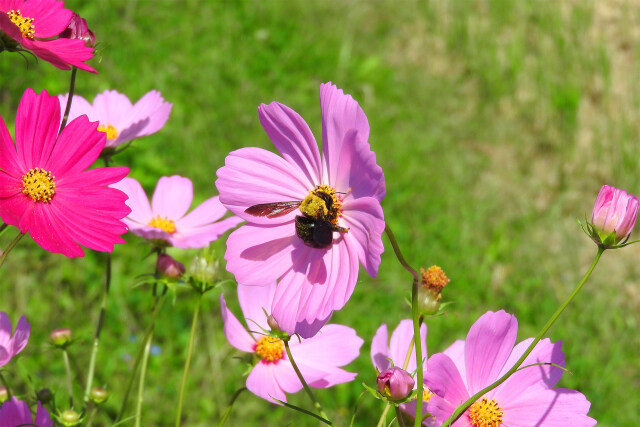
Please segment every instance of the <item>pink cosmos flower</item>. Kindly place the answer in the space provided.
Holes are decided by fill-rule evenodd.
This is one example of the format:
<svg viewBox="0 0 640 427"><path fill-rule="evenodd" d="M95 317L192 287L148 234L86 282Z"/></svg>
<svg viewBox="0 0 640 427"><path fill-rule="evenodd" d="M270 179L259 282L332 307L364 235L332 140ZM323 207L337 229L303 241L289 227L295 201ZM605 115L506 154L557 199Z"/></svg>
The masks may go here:
<svg viewBox="0 0 640 427"><path fill-rule="evenodd" d="M26 89L19 105L15 122L16 136L15 147L2 118L0 118L0 216L5 223L16 226L23 233L27 232L44 249L71 257L84 256L80 245L100 251L111 252L114 244L125 242L118 236L126 232L126 226L119 220L131 211L125 203L127 196L120 191L106 186L122 179L129 172L127 167L98 168L86 170L98 157L105 143L105 135L96 130L98 124L89 122L86 117L80 117L70 122L59 135L60 107L57 98L50 96L44 91L38 95L31 89Z"/></svg>
<svg viewBox="0 0 640 427"><path fill-rule="evenodd" d="M590 405L583 394L571 389L552 388L561 378L563 370L547 363L564 366L564 356L561 350L561 342L551 343L549 339L542 339L521 366L539 363L548 364L531 366L518 371L471 406L469 410L453 425L457 427L464 426L508 426L583 427L596 425L596 421L587 416ZM434 394L428 403L428 411L435 416L438 423L444 422L456 408L474 394L492 383L509 370L534 339L527 339L514 346L517 334L517 319L502 310L498 312L487 312L476 321L469 331L466 341L458 341L443 353L433 355L429 360L426 382Z"/></svg>
<svg viewBox="0 0 640 427"><path fill-rule="evenodd" d="M38 57L63 70L67 70L74 66L80 69L96 73L93 68L84 63L93 57L93 49L85 46L84 40L64 38L57 38L67 27L73 15L72 11L64 8L64 2L56 0L0 0L0 31L4 33L25 49L31 51Z"/></svg>
<svg viewBox="0 0 640 427"><path fill-rule="evenodd" d="M25 402L18 400L14 395L11 400L4 402L0 408L0 427L30 426L43 427L53 427L53 423L47 410L43 408L40 402L37 403L37 408L34 420L28 405Z"/></svg>
<svg viewBox="0 0 640 427"><path fill-rule="evenodd" d="M152 241L161 246L173 246L181 248L201 248L220 237L223 233L236 226L243 219L233 216L218 221L227 211L216 196L208 199L186 215L193 198L193 189L192 182L187 178L175 175L170 177L161 177L158 182L150 205L147 197L142 187L135 179L127 178L111 186L121 190L129 196L127 203L132 212L123 220L129 228L130 232Z"/></svg>
<svg viewBox="0 0 640 427"><path fill-rule="evenodd" d="M98 121L100 125L98 129L106 134L107 138L106 149L110 149L137 138L149 135L158 131L165 125L172 108L172 103L165 102L159 91L153 90L148 92L133 105L127 97L114 90L107 90L95 96L92 105L82 96L74 95L68 119L72 119L86 114L91 121ZM58 96L63 112L66 107L68 94Z"/></svg>
<svg viewBox="0 0 640 427"><path fill-rule="evenodd" d="M277 403L273 398L286 402L286 393L294 393L302 389L302 384L299 380L287 356L283 342L278 338L269 335L270 329L266 312L270 309L276 290L276 283L261 287L238 285L238 299L249 330L248 332L227 307L223 296L221 294L221 305L225 336L231 345L239 350L249 353L253 353L258 361L247 378L246 385L251 392L273 403ZM363 342L352 328L340 325L326 325L320 329L317 335L309 339L299 339L293 336L289 342L293 357L307 383L312 387L324 388L353 380L357 374L339 368L354 360L359 354L359 350Z"/></svg>
<svg viewBox="0 0 640 427"><path fill-rule="evenodd" d="M323 127L323 157L319 152L317 144L306 122L295 111L277 102L260 106L258 111L261 124L281 156L260 148L243 148L228 154L224 166L218 170L216 183L222 203L230 210L248 222L230 235L225 256L228 270L234 274L238 282L249 285L264 285L280 278L271 310L280 327L288 333L299 333L304 337L313 336L314 330L309 325L321 326L335 310L342 308L352 294L357 279L359 262L371 276L376 276L383 248L381 237L385 224L380 203L385 193L384 176L368 143L369 129L367 118L357 102L330 83L320 85L320 99ZM267 215L269 208L264 206L278 202L290 202L289 209L280 206ZM253 213L245 212L252 206ZM324 221L315 221L321 215Z"/></svg>
<svg viewBox="0 0 640 427"><path fill-rule="evenodd" d="M0 367L6 365L14 356L22 351L27 344L30 334L30 325L26 320L25 316L20 317L15 332L12 336L13 331L11 322L8 315L4 312L0 312Z"/></svg>
<svg viewBox="0 0 640 427"><path fill-rule="evenodd" d="M611 186L603 185L598 195L593 208L591 223L595 229L595 234L591 237L598 243L610 243L605 241L608 235L615 232L615 239L612 239L611 244L616 244L627 237L631 232L635 224L637 218L639 206L638 198L622 190Z"/></svg>
<svg viewBox="0 0 640 427"><path fill-rule="evenodd" d="M394 366L380 373L377 378L377 383L378 389L381 394L385 395L394 400L400 400L408 397L415 386L415 382L412 376L405 370L396 366Z"/></svg>

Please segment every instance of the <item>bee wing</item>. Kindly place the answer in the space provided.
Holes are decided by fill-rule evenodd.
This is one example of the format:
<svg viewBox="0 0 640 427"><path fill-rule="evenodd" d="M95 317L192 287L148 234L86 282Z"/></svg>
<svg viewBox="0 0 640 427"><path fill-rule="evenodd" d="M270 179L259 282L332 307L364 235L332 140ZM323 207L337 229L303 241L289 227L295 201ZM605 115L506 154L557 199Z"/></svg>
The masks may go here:
<svg viewBox="0 0 640 427"><path fill-rule="evenodd" d="M302 201L287 201L285 202L278 202L254 205L246 209L245 212L250 215L255 216L271 218L275 218L283 216L293 211L299 207Z"/></svg>

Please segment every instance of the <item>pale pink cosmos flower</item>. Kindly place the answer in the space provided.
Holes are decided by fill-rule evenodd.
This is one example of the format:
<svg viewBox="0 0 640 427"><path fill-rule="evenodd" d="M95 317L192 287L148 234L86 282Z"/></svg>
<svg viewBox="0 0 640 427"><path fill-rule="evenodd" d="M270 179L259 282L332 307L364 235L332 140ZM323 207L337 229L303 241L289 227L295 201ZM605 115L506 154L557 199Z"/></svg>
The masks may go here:
<svg viewBox="0 0 640 427"><path fill-rule="evenodd" d="M82 39L57 38L68 26L73 15L72 11L64 8L64 2L55 0L0 0L0 30L23 48L32 51L34 55L50 63L60 69L67 70L74 66L80 69L96 73L93 68L83 62L93 58L93 48L87 47ZM3 38L0 33L0 43Z"/></svg>
<svg viewBox="0 0 640 427"><path fill-rule="evenodd" d="M273 403L277 403L274 399L286 402L286 393L294 393L302 389L302 384L299 380L287 356L283 341L270 335L270 328L267 315L276 291L276 283L261 287L238 285L238 299L249 331L247 331L227 307L223 296L221 294L221 307L225 336L231 345L241 351L254 354L258 361L251 371L246 381L247 388L253 393ZM352 381L357 375L340 368L357 358L363 340L357 336L355 330L346 326L332 324L323 326L314 337L309 339L300 339L294 336L289 341L290 350L296 363L309 386L317 388L326 388L341 383Z"/></svg>
<svg viewBox="0 0 640 427"><path fill-rule="evenodd" d="M0 427L32 426L39 427L53 427L53 423L47 410L43 408L40 402L37 403L37 408L35 418L33 417L28 405L25 402L18 400L14 395L11 400L4 402L0 408Z"/></svg>
<svg viewBox="0 0 640 427"><path fill-rule="evenodd" d="M372 277L377 274L383 248L381 236L385 226L380 202L385 194L384 176L368 143L369 127L366 115L354 99L330 83L320 85L320 99L323 127L323 157L308 126L301 116L288 107L276 102L260 106L258 111L261 124L281 156L260 148L243 148L228 154L224 166L218 170L216 183L222 203L230 210L248 222L230 235L225 256L228 270L234 274L238 282L249 285L265 285L280 279L271 311L281 328L290 334L296 332L305 337L313 336L314 331L309 325L321 326L334 311L343 307L351 295L357 280L359 262ZM277 202L307 202L321 192L328 196L333 212L330 216L333 227L340 227L342 231L328 231L319 247L310 247L318 242L315 238L304 241L297 230L296 217L314 225L297 207L284 214L257 216L245 212L252 206ZM315 228L326 227L325 223L315 224Z"/></svg>
<svg viewBox="0 0 640 427"><path fill-rule="evenodd" d="M233 216L220 220L227 212L217 196L208 199L187 214L193 199L193 186L191 181L187 178L176 175L168 177L160 177L150 203L140 183L133 178L126 178L111 186L125 192L130 197L126 202L131 209L131 213L123 220L129 227L129 231L151 241L160 246L174 246L180 248L201 248L207 246L225 232L237 225L243 219Z"/></svg>
<svg viewBox="0 0 640 427"><path fill-rule="evenodd" d="M610 243L616 244L627 237L631 232L635 224L637 218L639 206L638 198L628 193L624 190L605 185L601 189L594 204L592 214L591 223L595 229L596 235L592 236L596 242L603 243L608 235L615 232L615 242Z"/></svg>
<svg viewBox="0 0 640 427"><path fill-rule="evenodd" d="M8 315L4 312L0 312L0 367L5 365L17 354L22 351L27 344L30 334L30 325L26 320L25 316L22 316L19 320L14 333L12 334L13 330L11 322Z"/></svg>
<svg viewBox="0 0 640 427"><path fill-rule="evenodd" d="M34 241L46 250L63 254L69 257L83 256L81 245L100 251L111 252L115 243L125 243L118 235L126 233L126 226L120 219L127 215L130 210L125 203L127 194L107 186L122 179L128 172L128 167L116 167L87 169L97 159L105 144L105 135L96 130L98 124L89 122L87 117L80 117L70 122L58 136L61 112L58 100L44 91L38 95L31 89L27 89L20 102L15 121L15 146L2 118L0 118L0 216L5 223L18 227L21 233L29 232Z"/></svg>
<svg viewBox="0 0 640 427"><path fill-rule="evenodd" d="M453 425L457 427L470 426L502 425L507 426L584 427L596 425L596 421L587 416L590 405L583 394L571 389L552 388L562 376L563 370L549 363L564 367L565 363L560 342L553 343L548 339L542 339L520 366L542 363L519 370L504 382L475 403ZM518 329L516 317L502 310L497 312L488 312L479 318L470 329L465 341L458 341L443 353L435 354L429 359L426 383L435 394L429 400L428 411L435 416L438 423L444 422L456 408L472 395L494 382L508 371L531 343L533 338L526 339L514 346Z"/></svg>
<svg viewBox="0 0 640 427"><path fill-rule="evenodd" d="M92 104L78 94L73 96L69 117L69 120L85 114L92 121L100 122L98 129L106 134L107 138L105 149L111 149L137 138L150 135L160 130L165 124L171 112L172 104L165 101L160 92L153 90L147 93L133 105L127 96L114 90L107 90L95 96ZM68 94L58 96L63 112L66 107Z"/></svg>

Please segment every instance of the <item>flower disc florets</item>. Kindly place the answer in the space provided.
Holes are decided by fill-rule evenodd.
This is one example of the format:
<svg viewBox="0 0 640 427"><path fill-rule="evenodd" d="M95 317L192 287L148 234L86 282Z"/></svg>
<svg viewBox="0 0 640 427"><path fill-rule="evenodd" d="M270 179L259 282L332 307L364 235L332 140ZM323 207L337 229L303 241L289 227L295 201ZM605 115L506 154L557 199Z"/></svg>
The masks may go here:
<svg viewBox="0 0 640 427"><path fill-rule="evenodd" d="M23 188L22 193L26 194L35 202L42 202L47 203L51 201L53 196L55 193L55 178L50 171L46 171L43 169L37 167L31 169L25 174L22 177Z"/></svg>
<svg viewBox="0 0 640 427"><path fill-rule="evenodd" d="M35 27L33 23L35 19L31 18L22 16L21 11L12 10L6 13L10 20L17 26L24 37L30 39L34 39Z"/></svg>
<svg viewBox="0 0 640 427"><path fill-rule="evenodd" d="M472 425L476 427L498 427L502 424L504 412L500 409L502 409L498 404L495 399L489 400L485 397L484 397L472 405L469 410L469 418Z"/></svg>
<svg viewBox="0 0 640 427"><path fill-rule="evenodd" d="M276 362L283 358L285 350L284 342L280 339L276 337L268 336L263 336L256 341L255 350L256 354L265 362Z"/></svg>

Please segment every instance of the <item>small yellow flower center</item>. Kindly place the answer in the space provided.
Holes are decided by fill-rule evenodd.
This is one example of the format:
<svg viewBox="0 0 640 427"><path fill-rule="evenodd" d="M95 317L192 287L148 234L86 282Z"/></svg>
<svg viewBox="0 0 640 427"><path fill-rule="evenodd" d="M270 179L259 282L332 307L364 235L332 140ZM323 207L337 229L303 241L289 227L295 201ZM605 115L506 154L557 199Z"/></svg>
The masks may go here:
<svg viewBox="0 0 640 427"><path fill-rule="evenodd" d="M309 195L301 202L300 211L308 217L315 219L323 219L329 221L335 225L337 224L340 215L341 201L337 196L336 190L330 186L326 185L317 185L314 189L309 191Z"/></svg>
<svg viewBox="0 0 640 427"><path fill-rule="evenodd" d="M504 412L503 412L495 399L489 401L485 396L481 400L477 401L469 408L469 416L471 424L476 427L498 427L502 424Z"/></svg>
<svg viewBox="0 0 640 427"><path fill-rule="evenodd" d="M9 18L19 29L24 37L29 39L33 39L34 35L35 27L33 23L34 19L32 18L22 16L21 12L18 10L12 10L6 13Z"/></svg>
<svg viewBox="0 0 640 427"><path fill-rule="evenodd" d="M43 169L35 167L37 168L30 169L22 178L23 187L22 192L30 197L35 202L40 202L49 203L52 199L55 193L55 178L50 171L46 171Z"/></svg>
<svg viewBox="0 0 640 427"><path fill-rule="evenodd" d="M113 140L117 138L118 136L118 132L116 128L112 125L111 124L105 125L107 126L101 124L97 129L98 131L106 133L106 136L108 140Z"/></svg>
<svg viewBox="0 0 640 427"><path fill-rule="evenodd" d="M283 358L283 356L285 349L284 344L282 340L278 338L269 336L262 336L257 342L255 347L255 351L258 356L263 360L270 362L275 362Z"/></svg>
<svg viewBox="0 0 640 427"><path fill-rule="evenodd" d="M176 231L176 227L174 221L166 217L162 217L159 215L155 215L148 224L148 226L157 228L165 231L170 234L174 233Z"/></svg>
<svg viewBox="0 0 640 427"><path fill-rule="evenodd" d="M428 402L433 395L433 393L429 390L425 388L423 391L423 401Z"/></svg>

